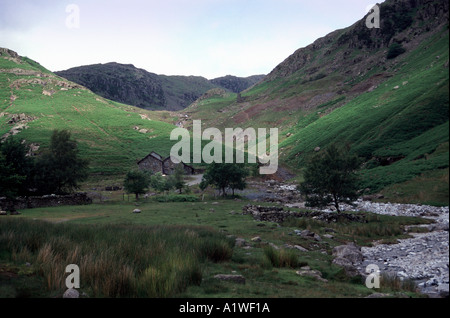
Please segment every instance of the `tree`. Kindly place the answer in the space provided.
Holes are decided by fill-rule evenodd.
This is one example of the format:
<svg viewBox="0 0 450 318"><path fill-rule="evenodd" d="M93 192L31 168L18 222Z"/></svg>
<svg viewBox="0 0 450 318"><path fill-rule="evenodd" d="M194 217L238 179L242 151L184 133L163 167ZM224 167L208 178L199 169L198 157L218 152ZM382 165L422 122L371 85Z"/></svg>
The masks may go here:
<svg viewBox="0 0 450 318"><path fill-rule="evenodd" d="M33 180L34 166L34 162L32 157L27 156L28 149L28 145L11 136L0 145L0 153L3 157L2 162L3 169L8 173L8 177L5 176L1 178L3 191L6 191L9 185L11 186L10 190L10 194L19 195L27 195Z"/></svg>
<svg viewBox="0 0 450 318"><path fill-rule="evenodd" d="M150 176L150 187L157 191L157 192L161 192L164 191L165 186L165 182L164 178L160 172L159 172Z"/></svg>
<svg viewBox="0 0 450 318"><path fill-rule="evenodd" d="M332 202L338 213L340 212L339 203L342 202L351 204L357 198L358 180L356 172L359 166L359 160L356 156L349 154L347 150L341 149L334 145L330 145L326 150L315 155L306 165L304 173L304 182L299 186L300 190L306 197L306 202L307 206L318 207L323 208Z"/></svg>
<svg viewBox="0 0 450 318"><path fill-rule="evenodd" d="M248 170L246 168L243 164L235 164L231 166L229 187L232 189L232 194L234 197L235 193L235 189L240 190L242 190L246 188L246 178L249 174Z"/></svg>
<svg viewBox="0 0 450 318"><path fill-rule="evenodd" d="M70 132L66 130L54 130L51 137L49 149L38 158L36 164L36 174L35 181L39 192L46 194L52 193L61 194L71 192L79 188L79 183L87 179L88 175L88 160L79 157L78 143L74 140L72 140Z"/></svg>
<svg viewBox="0 0 450 318"><path fill-rule="evenodd" d="M125 178L124 183L124 187L128 194L129 193L134 193L136 196L136 200L140 199L139 198L139 194L144 194L146 191L150 183L150 175L146 172L139 170L133 170L128 172Z"/></svg>
<svg viewBox="0 0 450 318"><path fill-rule="evenodd" d="M182 191L185 187L184 175L185 175L183 167L180 163L179 165L177 165L174 172L169 178L170 178L174 188L179 191L180 195L182 192Z"/></svg>
<svg viewBox="0 0 450 318"><path fill-rule="evenodd" d="M14 199L18 194L26 177L19 175L14 171L14 167L9 163L8 163L5 155L0 152L0 197L6 197L12 199Z"/></svg>
<svg viewBox="0 0 450 318"><path fill-rule="evenodd" d="M203 190L207 188L210 185L214 186L221 191L223 196L226 196L226 189L231 187L233 191L234 196L234 189L243 189L246 187L245 178L247 177L248 173L244 165L242 164L221 163L217 163L213 162L215 163L210 164L207 169L200 184L200 188Z"/></svg>

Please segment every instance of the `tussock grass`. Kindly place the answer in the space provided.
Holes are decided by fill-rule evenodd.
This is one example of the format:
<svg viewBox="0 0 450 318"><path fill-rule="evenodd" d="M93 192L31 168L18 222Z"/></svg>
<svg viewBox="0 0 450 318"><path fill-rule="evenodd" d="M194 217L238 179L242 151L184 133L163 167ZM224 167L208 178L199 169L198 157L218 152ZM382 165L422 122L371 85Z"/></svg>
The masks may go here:
<svg viewBox="0 0 450 318"><path fill-rule="evenodd" d="M413 280L409 279L405 279L401 278L394 274L389 274L383 273L380 277L380 291L383 292L387 291L404 292L416 292L417 290L417 286L415 282Z"/></svg>
<svg viewBox="0 0 450 318"><path fill-rule="evenodd" d="M295 268L308 265L305 262L301 262L298 255L296 251L291 249L276 249L271 246L265 246L264 249L264 254L267 258L272 266L278 268L286 267L287 268Z"/></svg>
<svg viewBox="0 0 450 318"><path fill-rule="evenodd" d="M190 285L200 284L202 277L202 263L208 260L218 262L231 259L234 243L216 231L207 228L180 226L144 226L134 227L123 225L79 225L51 224L46 222L21 219L2 219L0 223L0 244L2 252L7 252L13 261L31 263L36 273L43 277L48 290L65 291L66 265L77 264L80 269L81 289L93 297L171 297L183 291Z"/></svg>

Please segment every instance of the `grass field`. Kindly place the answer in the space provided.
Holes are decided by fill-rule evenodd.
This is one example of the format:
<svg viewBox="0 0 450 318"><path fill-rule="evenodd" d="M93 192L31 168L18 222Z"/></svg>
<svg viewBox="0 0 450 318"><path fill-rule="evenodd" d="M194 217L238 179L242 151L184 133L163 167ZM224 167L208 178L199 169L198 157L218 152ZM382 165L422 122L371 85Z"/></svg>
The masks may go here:
<svg viewBox="0 0 450 318"><path fill-rule="evenodd" d="M342 268L331 263L331 248L352 241L368 246L375 240L394 241L405 236L402 225L424 223L423 219L368 215L369 223L351 224L327 224L311 219L293 220L281 225L275 223L255 221L250 215L242 215L242 207L250 202L243 200L214 200L191 202L158 202L154 200L135 202L122 201L119 195L113 201L83 206L71 206L25 210L18 216L4 216L0 218L0 297L60 297L64 291L65 266L72 263L80 265L81 277L80 291L89 297L155 297L280 298L365 297L375 291L366 288L362 280L347 277ZM333 239L324 238L320 241L303 238L292 234L294 229L309 229L322 236L328 226L336 231ZM297 275L296 270L305 265L320 271L327 282ZM245 276L245 285L214 279L215 274L237 274ZM381 292L389 292L395 297L396 293L403 292L414 297L422 297L409 288L392 289L391 285L385 287ZM302 246L310 251L305 252L284 248L285 244ZM234 245L236 237L245 239L247 246ZM136 208L141 209L140 215L131 212ZM256 236L261 238L260 242L251 241ZM272 244L281 248L275 251Z"/></svg>

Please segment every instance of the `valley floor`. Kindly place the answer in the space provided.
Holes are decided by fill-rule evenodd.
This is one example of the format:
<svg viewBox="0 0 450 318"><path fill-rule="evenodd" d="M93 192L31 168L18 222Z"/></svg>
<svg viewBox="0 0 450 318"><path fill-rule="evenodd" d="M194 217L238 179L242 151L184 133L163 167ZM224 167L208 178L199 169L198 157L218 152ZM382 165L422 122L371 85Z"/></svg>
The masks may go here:
<svg viewBox="0 0 450 318"><path fill-rule="evenodd" d="M449 207L434 207L422 205L382 203L358 200L356 209L348 207L344 210L371 212L384 218L377 221L381 227L388 227L399 218L399 224L406 224L407 233L377 235L372 233L354 234L336 225L316 224L313 219L302 224L279 224L272 222L261 222L243 213L243 208L249 204L281 208L285 210L304 211L304 205L294 184L275 180L257 181L253 180L245 191L240 192L240 199L224 200L210 192L203 202L156 202L150 197L134 203L134 197L129 198L120 191L104 191L95 200L94 204L86 206L72 206L24 210L18 218L39 219L59 223L84 224L125 224L129 226L155 226L178 225L211 227L236 239L233 258L230 262L209 265L205 268L204 281L201 286L190 287L181 295L187 297L216 297L220 298L251 297L308 297L316 298L339 297L365 297L378 292L366 288L363 283L354 284L340 278L339 267L332 265L334 247L354 241L361 242L362 262L353 264L364 277L367 264L376 264L382 273L391 274L402 280L411 280L418 284L419 291L432 297L448 296L449 276L449 238L448 233ZM264 255L269 247L279 250L294 250L307 266L300 270L312 274L311 278L299 278L294 269L269 267ZM213 277L219 274L243 275L247 281L243 286L227 282L215 282ZM379 293L385 293L396 298L396 291L381 289ZM313 232L314 236L299 236L307 230ZM337 233L328 234L329 227L335 229ZM142 211L138 214L131 213L136 207ZM190 181L195 184L198 177ZM4 271L12 275L12 270ZM7 219L11 216L0 216Z"/></svg>

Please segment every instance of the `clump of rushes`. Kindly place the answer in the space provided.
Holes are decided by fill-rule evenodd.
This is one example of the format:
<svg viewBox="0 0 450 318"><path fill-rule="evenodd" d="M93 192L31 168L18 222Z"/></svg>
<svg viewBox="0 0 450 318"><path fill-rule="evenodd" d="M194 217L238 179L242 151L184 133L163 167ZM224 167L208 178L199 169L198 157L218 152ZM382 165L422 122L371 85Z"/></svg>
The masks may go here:
<svg viewBox="0 0 450 318"><path fill-rule="evenodd" d="M188 286L201 284L202 276L202 263L208 260L218 262L231 259L234 243L222 234L209 228L182 226L153 226L99 225L51 224L45 222L22 219L1 219L0 224L0 248L9 255L12 261L32 263L35 273L43 277L49 291L63 292L66 288L65 283L66 276L65 269L68 264L78 264L82 276L81 289L91 297L172 297L184 291Z"/></svg>

